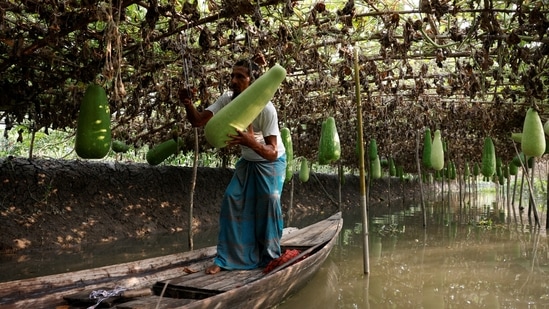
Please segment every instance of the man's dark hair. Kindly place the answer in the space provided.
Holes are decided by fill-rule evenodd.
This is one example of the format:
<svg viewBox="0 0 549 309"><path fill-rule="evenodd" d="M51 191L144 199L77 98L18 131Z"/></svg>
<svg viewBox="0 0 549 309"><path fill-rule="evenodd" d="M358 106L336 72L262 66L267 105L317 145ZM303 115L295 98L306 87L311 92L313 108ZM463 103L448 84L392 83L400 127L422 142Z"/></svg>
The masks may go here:
<svg viewBox="0 0 549 309"><path fill-rule="evenodd" d="M261 74L261 70L260 68L254 61L246 59L242 59L237 61L234 65L234 66L245 67L248 69L248 72L250 76L254 80L258 78Z"/></svg>

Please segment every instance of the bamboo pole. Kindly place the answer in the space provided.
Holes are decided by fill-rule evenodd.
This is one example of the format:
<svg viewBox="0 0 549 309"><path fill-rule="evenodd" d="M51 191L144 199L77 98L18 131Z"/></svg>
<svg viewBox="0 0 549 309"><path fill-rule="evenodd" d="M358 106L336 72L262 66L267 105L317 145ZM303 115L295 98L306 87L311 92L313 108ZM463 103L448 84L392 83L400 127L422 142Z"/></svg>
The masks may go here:
<svg viewBox="0 0 549 309"><path fill-rule="evenodd" d="M193 161L193 170L191 183L190 194L189 208L188 225L188 242L189 250L194 250L193 235L193 217L194 199L194 195L196 184L198 164L199 147L198 136L198 129L194 127L194 133L195 145Z"/></svg>
<svg viewBox="0 0 549 309"><path fill-rule="evenodd" d="M534 174L536 163L536 158L532 156L531 178L529 182L528 181L529 197L529 212L528 217L530 221L531 212L532 213L533 213L535 225L538 227L542 227L541 226L536 206L536 203L534 197L534 193L533 189L535 177L534 176L535 172Z"/></svg>
<svg viewBox="0 0 549 309"><path fill-rule="evenodd" d="M369 263L369 245L368 238L369 234L368 227L368 214L366 200L365 166L364 159L363 127L362 116L361 96L358 57L358 51L355 47L354 52L354 69L355 91L357 110L357 137L359 145L359 165L361 206L362 208L363 242L363 260L364 274L369 274L370 270Z"/></svg>
<svg viewBox="0 0 549 309"><path fill-rule="evenodd" d="M338 163L338 206L340 213L342 210L342 180L344 176L343 166L340 159L340 161Z"/></svg>
<svg viewBox="0 0 549 309"><path fill-rule="evenodd" d="M426 217L425 204L424 195L422 175L421 166L421 161L419 153L420 151L420 136L422 135L420 131L418 129L418 132L416 136L416 160L418 171L418 177L420 189L420 193L421 207L423 218L423 224L424 230L427 226Z"/></svg>
<svg viewBox="0 0 549 309"><path fill-rule="evenodd" d="M510 192L511 188L511 176L508 171L506 181L507 188L506 193L506 204L507 214L506 219L507 223L510 223L511 221L510 217L511 211L511 202L510 198L511 198ZM509 164L507 164L507 169L509 172Z"/></svg>
<svg viewBox="0 0 549 309"><path fill-rule="evenodd" d="M288 213L288 224L292 223L293 217L293 213L294 195L294 178L296 177L292 177L290 181L290 202L288 208L287 215Z"/></svg>
<svg viewBox="0 0 549 309"><path fill-rule="evenodd" d="M513 212L514 223L517 224L517 218L515 204L515 199L517 187L518 170L517 172L514 176L513 192L510 204L511 204L512 214Z"/></svg>

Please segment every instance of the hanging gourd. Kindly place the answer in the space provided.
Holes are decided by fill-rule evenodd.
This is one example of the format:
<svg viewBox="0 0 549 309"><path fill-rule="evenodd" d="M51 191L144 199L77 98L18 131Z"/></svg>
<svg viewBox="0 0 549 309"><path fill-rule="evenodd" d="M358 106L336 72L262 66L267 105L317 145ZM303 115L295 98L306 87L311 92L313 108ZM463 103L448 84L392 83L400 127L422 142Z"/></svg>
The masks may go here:
<svg viewBox="0 0 549 309"><path fill-rule="evenodd" d="M85 159L100 159L106 156L110 149L111 145L110 110L108 103L107 96L103 87L96 84L91 84L87 86L80 108L77 121L77 126L75 144L75 150L78 156Z"/></svg>
<svg viewBox="0 0 549 309"><path fill-rule="evenodd" d="M318 156L319 164L324 165L339 160L341 153L341 148L340 141L334 117L329 117L323 121L321 129L321 135L319 145L319 152Z"/></svg>
<svg viewBox="0 0 549 309"><path fill-rule="evenodd" d="M323 120L321 124L320 138L319 142L318 153L318 161L319 165L325 165L330 163L328 159L326 157L327 150L326 139L328 138L324 138L324 137L326 133L326 128L327 120Z"/></svg>
<svg viewBox="0 0 549 309"><path fill-rule="evenodd" d="M444 151L440 130L436 130L434 133L434 137L432 142L430 158L431 164L431 166L434 170L439 171L443 169L444 165Z"/></svg>
<svg viewBox="0 0 549 309"><path fill-rule="evenodd" d="M112 150L116 153L126 153L129 149L131 147L124 142L119 140L113 140L111 146Z"/></svg>
<svg viewBox="0 0 549 309"><path fill-rule="evenodd" d="M496 159L495 148L491 137L485 137L482 155L481 168L481 172L484 177L492 177L496 171Z"/></svg>
<svg viewBox="0 0 549 309"><path fill-rule="evenodd" d="M521 149L524 154L528 157L540 157L544 154L546 146L546 142L545 137L544 128L538 113L534 108L530 107L527 111L523 126L521 144Z"/></svg>
<svg viewBox="0 0 549 309"><path fill-rule="evenodd" d="M509 176L509 168L508 164L503 164L501 168L502 170L502 174L505 179L507 179Z"/></svg>
<svg viewBox="0 0 549 309"><path fill-rule="evenodd" d="M183 139L179 138L176 140L172 138L152 148L147 152L146 157L146 161L151 165L157 165L161 163L166 159L172 155L177 154L179 150L183 143Z"/></svg>
<svg viewBox="0 0 549 309"><path fill-rule="evenodd" d="M457 175L455 164L453 161L450 161L449 168L449 179L454 180L456 179Z"/></svg>
<svg viewBox="0 0 549 309"><path fill-rule="evenodd" d="M382 174L381 169L381 163L378 155L374 160L370 161L370 165L371 179L377 179L381 178Z"/></svg>
<svg viewBox="0 0 549 309"><path fill-rule="evenodd" d="M480 166L478 162L475 162L473 169L473 175L475 178L479 176L480 174Z"/></svg>
<svg viewBox="0 0 549 309"><path fill-rule="evenodd" d="M310 173L310 169L308 164L308 160L306 158L302 158L301 163L300 169L299 176L300 181L304 183L308 181L309 179Z"/></svg>
<svg viewBox="0 0 549 309"><path fill-rule="evenodd" d="M280 85L286 76L286 70L281 66L276 64L256 80L247 88L228 104L216 113L207 123L204 130L206 140L213 146L217 148L223 148L230 139L229 135L237 135L237 130L244 131L261 112L274 95Z"/></svg>
<svg viewBox="0 0 549 309"><path fill-rule="evenodd" d="M389 175L393 177L396 176L397 176L396 166L393 158L389 158Z"/></svg>
<svg viewBox="0 0 549 309"><path fill-rule="evenodd" d="M517 155L513 157L512 162L512 163L518 167L520 167L524 164L526 163L525 157L523 152L522 154L522 152Z"/></svg>
<svg viewBox="0 0 549 309"><path fill-rule="evenodd" d="M518 166L516 165L512 162L511 161L508 165L509 169L509 175L513 175L513 176L518 174Z"/></svg>
<svg viewBox="0 0 549 309"><path fill-rule="evenodd" d="M470 166L468 161L465 162L464 173L464 179L465 179L469 178L471 174L470 170Z"/></svg>
<svg viewBox="0 0 549 309"><path fill-rule="evenodd" d="M281 135L281 138L286 151L286 169L285 182L289 182L292 179L293 175L294 168L293 155L293 146L290 129L286 127L285 127L280 130Z"/></svg>
<svg viewBox="0 0 549 309"><path fill-rule="evenodd" d="M396 167L396 176L401 180L405 179L404 178L404 172L403 167L404 166L400 165Z"/></svg>

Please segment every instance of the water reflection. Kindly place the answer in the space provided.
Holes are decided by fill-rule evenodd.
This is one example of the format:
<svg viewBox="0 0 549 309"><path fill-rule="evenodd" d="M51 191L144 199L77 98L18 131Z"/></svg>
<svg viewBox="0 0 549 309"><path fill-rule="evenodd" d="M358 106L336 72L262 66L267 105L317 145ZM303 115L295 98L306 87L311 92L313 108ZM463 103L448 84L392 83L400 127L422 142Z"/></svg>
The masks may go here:
<svg viewBox="0 0 549 309"><path fill-rule="evenodd" d="M370 254L370 273L367 277L363 272L362 241L360 213L346 213L344 217L345 223L339 242L318 275L301 291L278 306L278 309L301 308L549 308L549 242L546 231L508 223L513 214L489 200L474 207L458 207L454 200L448 209L437 203L429 204L427 229L423 228L421 210L417 207L411 207L404 211L371 219L369 240Z"/></svg>

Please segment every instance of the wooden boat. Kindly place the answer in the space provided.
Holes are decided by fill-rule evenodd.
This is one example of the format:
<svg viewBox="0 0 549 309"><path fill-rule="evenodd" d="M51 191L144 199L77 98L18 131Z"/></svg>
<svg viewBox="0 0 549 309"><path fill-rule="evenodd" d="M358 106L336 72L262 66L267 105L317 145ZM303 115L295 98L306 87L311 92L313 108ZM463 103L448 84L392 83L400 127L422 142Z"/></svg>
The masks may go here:
<svg viewBox="0 0 549 309"><path fill-rule="evenodd" d="M58 309L91 308L143 309L148 308L268 308L274 306L299 289L314 275L331 251L342 228L341 212L321 221L300 229L285 229L281 244L283 250L298 250L298 255L277 266L267 273L262 269L239 271L222 271L214 275L205 274L205 268L212 264L216 251L215 246L186 252L132 262L73 272L0 283L0 308L54 308Z"/></svg>

